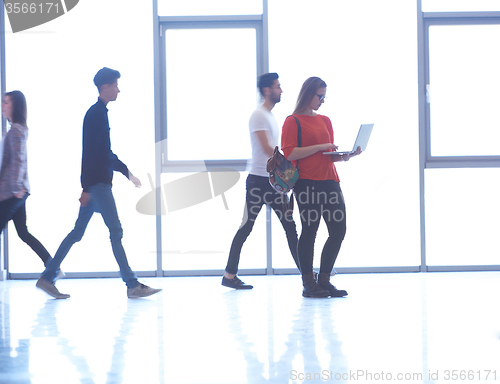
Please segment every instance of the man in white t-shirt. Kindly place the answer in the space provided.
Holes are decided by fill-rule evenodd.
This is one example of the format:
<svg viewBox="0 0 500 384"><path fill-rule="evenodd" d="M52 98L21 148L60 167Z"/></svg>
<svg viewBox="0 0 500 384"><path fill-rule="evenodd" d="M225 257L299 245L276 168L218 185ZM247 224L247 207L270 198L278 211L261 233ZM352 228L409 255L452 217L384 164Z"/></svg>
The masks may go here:
<svg viewBox="0 0 500 384"><path fill-rule="evenodd" d="M253 285L245 284L236 276L242 247L252 230L255 220L264 204L269 204L278 217L285 231L292 256L298 268L297 247L298 242L295 222L292 217L286 217L283 211L282 196L271 187L266 168L268 159L273 155L274 149L278 145L279 137L279 131L277 123L271 111L281 99L282 90L276 73L267 73L258 78L258 87L264 101L252 114L249 121L249 126L252 150L252 158L250 164L249 174L246 181L246 203L243 221L232 242L227 265L222 281L223 286L236 289L252 289Z"/></svg>

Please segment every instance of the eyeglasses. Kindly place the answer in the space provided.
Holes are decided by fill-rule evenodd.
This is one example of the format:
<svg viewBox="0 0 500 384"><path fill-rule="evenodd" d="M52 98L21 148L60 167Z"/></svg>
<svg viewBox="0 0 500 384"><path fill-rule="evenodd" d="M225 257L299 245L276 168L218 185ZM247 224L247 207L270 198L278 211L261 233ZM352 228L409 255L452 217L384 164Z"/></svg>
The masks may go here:
<svg viewBox="0 0 500 384"><path fill-rule="evenodd" d="M320 102L324 101L324 100L326 97L327 96L323 94L323 95L316 94L316 96L318 96Z"/></svg>

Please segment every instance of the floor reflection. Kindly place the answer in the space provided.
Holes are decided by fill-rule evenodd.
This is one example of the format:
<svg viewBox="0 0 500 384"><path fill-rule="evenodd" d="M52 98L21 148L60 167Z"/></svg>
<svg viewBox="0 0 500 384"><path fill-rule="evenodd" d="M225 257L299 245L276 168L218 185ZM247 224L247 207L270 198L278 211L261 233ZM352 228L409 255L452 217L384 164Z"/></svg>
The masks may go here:
<svg viewBox="0 0 500 384"><path fill-rule="evenodd" d="M299 303L292 321L292 326L287 339L284 352L274 364L273 382L283 382L283 378L288 378L293 383L302 382L335 380L336 383L344 383L341 372L348 372L348 364L347 359L342 350L342 344L336 331L334 316L338 302L345 299L335 299L321 300L302 298Z"/></svg>
<svg viewBox="0 0 500 384"><path fill-rule="evenodd" d="M71 343L71 333L59 332L58 322L60 317L64 318L64 312L67 308L66 303L60 300L48 299L42 306L38 312L33 324L31 334L31 339L33 342L30 355L32 359L31 369L27 369L31 376L36 378L43 374L49 381L51 376L56 375L62 371L57 367L66 365L59 360L65 360L70 363L65 369L74 373L75 377L82 383L87 384L94 384L90 368L84 356L77 351L77 347ZM56 367L56 372L48 372L48 367L53 362Z"/></svg>
<svg viewBox="0 0 500 384"><path fill-rule="evenodd" d="M120 279L67 279L59 282L61 289L72 294L70 300L54 300L34 288L35 281L0 281L0 384L72 383L121 384L135 383L156 384L278 384L374 382L441 383L453 369L472 372L476 380L500 381L500 318L491 293L500 291L500 273L484 273L356 275L340 275L336 277L349 292L349 297L338 299L306 299L301 296L300 276L249 276L244 279L256 287L250 291L234 291L220 286L220 277L199 277L150 279L149 284L165 289L161 294L138 300L128 300ZM475 288L457 295L464 286Z"/></svg>

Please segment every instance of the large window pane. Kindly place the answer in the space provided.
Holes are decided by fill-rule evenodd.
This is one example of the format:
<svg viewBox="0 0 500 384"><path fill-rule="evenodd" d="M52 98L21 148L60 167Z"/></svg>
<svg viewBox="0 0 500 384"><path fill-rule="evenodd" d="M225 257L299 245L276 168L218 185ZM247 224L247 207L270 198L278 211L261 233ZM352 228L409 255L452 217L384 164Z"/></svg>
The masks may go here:
<svg viewBox="0 0 500 384"><path fill-rule="evenodd" d="M82 131L84 113L97 100L98 92L92 81L96 71L105 66L119 70L122 76L119 81L120 93L117 100L108 105L111 130L112 149L142 181L145 187L137 189L121 174L115 174L113 188L124 233L124 245L133 270L156 270L155 239L155 217L139 214L135 208L136 202L149 190L148 174L154 174L154 151L153 46L151 28L152 2L146 2L139 7L134 2L88 0L82 1L67 14L55 20L24 32L6 34L7 66L7 90L19 89L26 94L28 105L28 124L30 131L28 142L29 173L31 185L31 195L27 201L28 228L45 246L51 254L55 253L62 240L73 228L79 209ZM95 214L81 243L75 245L61 267L67 272L104 271L118 271L109 240L109 234L99 214ZM26 272L40 272L43 266L38 258L17 236L14 227L10 223L10 271L15 273Z"/></svg>
<svg viewBox="0 0 500 384"><path fill-rule="evenodd" d="M248 119L256 104L256 29L205 29L177 30L173 29L166 32L167 122L167 155L169 160L197 160L246 159L250 157L250 150L248 128Z"/></svg>
<svg viewBox="0 0 500 384"><path fill-rule="evenodd" d="M422 10L425 12L463 12L486 11L500 11L500 2L497 0L473 0L475 1L467 0L422 0Z"/></svg>
<svg viewBox="0 0 500 384"><path fill-rule="evenodd" d="M314 6L308 7L285 0L272 0L269 4L270 69L279 73L283 91L282 100L274 110L279 125L292 112L302 83L310 76L320 76L328 84L327 99L318 112L331 117L336 143L343 149L351 149L361 123L376 123L366 152L346 163L337 164L347 208L347 232L336 266L340 267L385 266L413 266L420 265L418 154L416 15L416 3L396 0L372 1L313 1ZM278 220L273 216L273 267L293 268L294 264L287 249L285 236ZM321 224L316 242L315 266L319 265L320 254L327 235L326 225ZM300 50L306 46L308 54L299 54ZM297 19L301 19L301 28L297 28ZM297 217L297 224L300 235L300 222Z"/></svg>
<svg viewBox="0 0 500 384"><path fill-rule="evenodd" d="M163 229L163 270L225 269L232 240L242 222L245 199L245 185L247 173L243 172L232 171L229 175L231 179L229 183L225 181L226 189L222 197L213 189L218 184L213 173L198 174L166 173L162 175L163 198L167 214L162 217ZM266 256L265 211L261 212L255 224L251 234L243 246L239 269L266 268Z"/></svg>
<svg viewBox="0 0 500 384"><path fill-rule="evenodd" d="M180 1L176 0L158 0L158 11L160 16L198 16L221 15L253 15L262 14L262 0L246 0L242 1L226 0L184 0Z"/></svg>
<svg viewBox="0 0 500 384"><path fill-rule="evenodd" d="M498 70L500 66L500 52L496 47L500 37L500 25L458 25L456 26L430 26L429 31L429 43L431 134L431 155L436 156L500 155L500 150L497 144L500 140L500 116L497 109L500 104L500 74Z"/></svg>
<svg viewBox="0 0 500 384"><path fill-rule="evenodd" d="M499 265L500 242L498 220L500 213L500 203L498 197L500 193L500 169L427 169L425 173L426 191L425 195L426 207L426 252L428 265Z"/></svg>

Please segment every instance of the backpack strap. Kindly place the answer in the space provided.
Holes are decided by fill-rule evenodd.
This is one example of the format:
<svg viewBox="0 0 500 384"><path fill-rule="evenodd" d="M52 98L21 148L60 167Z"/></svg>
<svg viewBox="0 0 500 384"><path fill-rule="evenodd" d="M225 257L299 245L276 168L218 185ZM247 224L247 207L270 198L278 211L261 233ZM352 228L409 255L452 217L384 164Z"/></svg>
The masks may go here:
<svg viewBox="0 0 500 384"><path fill-rule="evenodd" d="M302 140L301 129L301 125L299 120L296 116L292 115L289 116L291 116L295 119L297 126L297 137L298 147L302 147ZM296 160L297 170L299 167L299 160Z"/></svg>
<svg viewBox="0 0 500 384"><path fill-rule="evenodd" d="M300 122L297 116L292 115L288 116L288 117L292 116L297 124L297 145L298 147L302 147L302 127L300 126ZM296 159L297 169L299 169L299 161L297 160Z"/></svg>
<svg viewBox="0 0 500 384"><path fill-rule="evenodd" d="M283 195L283 208L286 217L291 217L293 213L294 203L294 199L293 190L290 197L290 199L289 200L287 195ZM291 116L295 119L297 126L297 137L298 147L302 147L302 142L301 125L299 120L296 116L292 115L289 116ZM296 160L296 168L299 169L299 160Z"/></svg>
<svg viewBox="0 0 500 384"><path fill-rule="evenodd" d="M295 120L297 125L298 131L297 133L298 147L302 147L301 127L299 119L296 116L292 115L291 115Z"/></svg>

